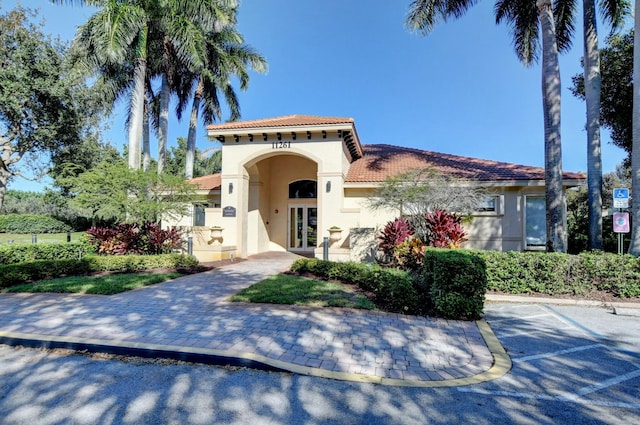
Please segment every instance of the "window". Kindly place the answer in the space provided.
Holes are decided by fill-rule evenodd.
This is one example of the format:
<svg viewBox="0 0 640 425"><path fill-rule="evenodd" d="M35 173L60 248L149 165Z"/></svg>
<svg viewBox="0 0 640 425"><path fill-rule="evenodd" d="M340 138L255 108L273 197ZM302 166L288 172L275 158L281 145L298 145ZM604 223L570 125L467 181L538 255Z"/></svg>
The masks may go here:
<svg viewBox="0 0 640 425"><path fill-rule="evenodd" d="M476 210L483 212L497 212L497 198L495 197L487 197L482 200L478 209Z"/></svg>
<svg viewBox="0 0 640 425"><path fill-rule="evenodd" d="M289 199L308 199L317 197L317 185L316 181L310 180L300 180L289 184Z"/></svg>
<svg viewBox="0 0 640 425"><path fill-rule="evenodd" d="M525 229L526 247L544 247L546 244L546 205L544 197L527 196L525 199Z"/></svg>
<svg viewBox="0 0 640 425"><path fill-rule="evenodd" d="M194 204L194 226L205 226L205 205L199 204Z"/></svg>
<svg viewBox="0 0 640 425"><path fill-rule="evenodd" d="M504 195L495 195L493 196L488 196L482 199L479 204L475 210L474 215L481 216L489 216L504 215Z"/></svg>

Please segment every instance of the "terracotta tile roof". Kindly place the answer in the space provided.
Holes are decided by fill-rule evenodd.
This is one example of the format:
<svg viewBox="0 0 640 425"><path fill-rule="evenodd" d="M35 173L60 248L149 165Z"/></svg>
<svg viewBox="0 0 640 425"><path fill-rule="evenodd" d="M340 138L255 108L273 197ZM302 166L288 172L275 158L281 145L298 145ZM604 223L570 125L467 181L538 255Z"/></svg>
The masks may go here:
<svg viewBox="0 0 640 425"><path fill-rule="evenodd" d="M207 126L208 131L222 130L258 128L277 127L298 126L324 125L345 124L354 124L354 118L327 117L304 115L290 115L280 117L245 121L216 124Z"/></svg>
<svg viewBox="0 0 640 425"><path fill-rule="evenodd" d="M221 185L221 173L216 174L208 175L191 179L189 183L197 185L197 190L215 190L220 189Z"/></svg>
<svg viewBox="0 0 640 425"><path fill-rule="evenodd" d="M380 144L381 145L363 145L364 156L351 164L346 180L348 182L382 182L388 177L415 169L432 168L445 174L457 178L487 181L524 180L544 180L544 168L534 167L446 154L403 147ZM578 173L566 172L562 174L565 179L584 179L585 175Z"/></svg>

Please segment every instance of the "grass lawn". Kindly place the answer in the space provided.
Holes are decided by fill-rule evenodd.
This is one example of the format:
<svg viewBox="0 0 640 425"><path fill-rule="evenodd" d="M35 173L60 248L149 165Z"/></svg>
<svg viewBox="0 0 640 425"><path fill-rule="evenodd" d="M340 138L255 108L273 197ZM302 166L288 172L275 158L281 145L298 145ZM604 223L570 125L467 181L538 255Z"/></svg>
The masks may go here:
<svg viewBox="0 0 640 425"><path fill-rule="evenodd" d="M0 245L8 244L10 240L15 241L12 243L32 243L32 234L0 233ZM37 239L38 243L43 242L49 242L53 243L58 242L67 242L67 232L63 233L43 233L37 234ZM71 232L71 242L79 242L81 238L86 232Z"/></svg>
<svg viewBox="0 0 640 425"><path fill-rule="evenodd" d="M293 275L280 274L266 279L243 290L230 298L231 301L240 302L266 303L328 307L342 307L372 310L376 309L375 305L366 297L357 293L347 286L338 283L312 279Z"/></svg>
<svg viewBox="0 0 640 425"><path fill-rule="evenodd" d="M53 279L15 286L3 289L0 292L5 293L35 293L40 292L92 294L110 295L174 279L183 275L177 272L169 273L137 273L115 274L92 276L73 276Z"/></svg>

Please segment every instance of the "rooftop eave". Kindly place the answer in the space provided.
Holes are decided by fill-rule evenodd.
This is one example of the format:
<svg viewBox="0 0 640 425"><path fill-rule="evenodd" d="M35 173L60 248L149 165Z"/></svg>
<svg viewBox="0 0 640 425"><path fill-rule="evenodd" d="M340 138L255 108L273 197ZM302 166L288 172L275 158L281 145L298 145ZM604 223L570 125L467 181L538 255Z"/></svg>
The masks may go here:
<svg viewBox="0 0 640 425"><path fill-rule="evenodd" d="M323 130L328 131L347 130L352 131L356 130L352 123L341 123L337 124L306 125L294 126L280 126L258 127L252 127L228 129L211 129L207 128L207 136L214 139L220 136L224 136L245 135L252 134L256 135L264 133L268 134L272 134L288 132L298 132L303 133L307 131L318 132Z"/></svg>
<svg viewBox="0 0 640 425"><path fill-rule="evenodd" d="M540 179L518 180L511 179L513 180L494 180L490 181L466 180L459 180L459 182L468 182L472 185L480 187L545 187L545 181ZM375 188L380 187L384 184L384 180L379 182L345 182L343 186L345 189L352 188L356 189L360 188ZM563 187L567 188L579 186L584 184L584 179L563 179Z"/></svg>
<svg viewBox="0 0 640 425"><path fill-rule="evenodd" d="M337 124L305 125L291 126L252 127L231 129L207 129L207 136L212 139L216 139L222 143L226 143L233 140L236 136L241 137L248 137L252 134L254 138L262 137L263 134L270 136L278 134L295 133L302 139L304 134L308 132L312 133L331 132L342 132L342 139L351 155L351 162L363 156L363 149L355 127L354 123L339 123ZM227 140L220 140L223 138Z"/></svg>

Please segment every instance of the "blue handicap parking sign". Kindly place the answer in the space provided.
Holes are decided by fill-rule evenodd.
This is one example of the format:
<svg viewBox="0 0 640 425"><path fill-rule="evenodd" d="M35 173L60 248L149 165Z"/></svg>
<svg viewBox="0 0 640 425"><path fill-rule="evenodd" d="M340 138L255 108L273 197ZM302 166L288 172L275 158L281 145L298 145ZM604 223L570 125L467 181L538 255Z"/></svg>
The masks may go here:
<svg viewBox="0 0 640 425"><path fill-rule="evenodd" d="M629 189L627 188L618 188L614 189L613 197L616 199L620 199L629 198Z"/></svg>
<svg viewBox="0 0 640 425"><path fill-rule="evenodd" d="M613 208L628 208L629 198L629 188L614 188L613 193Z"/></svg>

